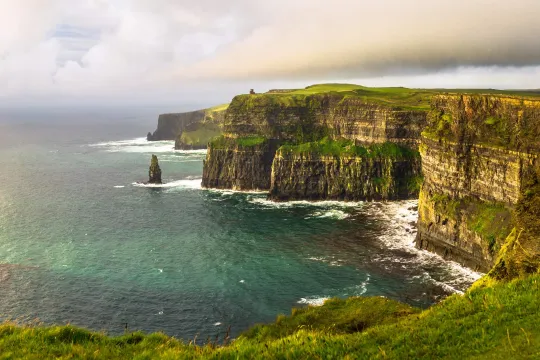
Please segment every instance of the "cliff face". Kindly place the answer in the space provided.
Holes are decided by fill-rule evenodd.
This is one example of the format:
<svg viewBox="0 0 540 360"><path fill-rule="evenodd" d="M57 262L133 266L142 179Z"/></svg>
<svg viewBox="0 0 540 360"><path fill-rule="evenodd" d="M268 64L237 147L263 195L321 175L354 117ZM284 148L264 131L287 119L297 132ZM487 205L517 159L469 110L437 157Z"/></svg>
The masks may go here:
<svg viewBox="0 0 540 360"><path fill-rule="evenodd" d="M276 141L262 139L258 139L253 143L241 143L237 139L221 137L217 140L209 144L206 158L204 161L204 171L202 183L203 187L208 188L242 190L267 190L270 186L270 176L273 160L278 144Z"/></svg>
<svg viewBox="0 0 540 360"><path fill-rule="evenodd" d="M417 190L407 190L408 183L419 178L419 158L393 159L389 157L370 158L342 153L328 157L308 152L301 155L288 154L283 147L275 157L279 143L298 145L314 142L351 140L353 146L374 144L395 143L408 149L417 149L420 133L426 121L426 111L406 109L363 100L358 97L329 93L323 94L290 96L278 94L243 95L235 97L230 105L223 121L223 132L230 138L240 139L261 138L274 145L263 149L257 147L240 149L233 144L218 147L211 146L204 166L203 183L205 187L236 188L245 190L258 189L271 190L270 197L281 200L290 199L386 199L409 198L417 194ZM255 176L254 187L250 187L249 176ZM398 180L403 174L404 180Z"/></svg>
<svg viewBox="0 0 540 360"><path fill-rule="evenodd" d="M317 200L329 199L334 200L390 200L414 198L418 196L419 185L421 181L421 164L419 156L413 153L407 156L394 156L383 154L375 156L342 154L338 156L332 155L322 155L312 152L295 152L283 147L278 151L273 163L271 181L270 198L281 201L302 199Z"/></svg>
<svg viewBox="0 0 540 360"><path fill-rule="evenodd" d="M153 134L149 133L147 139L150 141L175 140L177 137L187 126L201 122L205 117L206 113L205 110L174 114L163 114L158 117L158 126L156 130Z"/></svg>
<svg viewBox="0 0 540 360"><path fill-rule="evenodd" d="M279 139L301 143L320 139L326 136L336 139L340 138L359 141L365 143L402 142L409 142L416 143L426 122L426 111L419 110L405 109L387 104L381 104L354 96L347 96L329 93L309 95L285 96L265 94L257 95L241 95L234 98L229 108L224 124L224 132L241 136L263 136L270 139Z"/></svg>
<svg viewBox="0 0 540 360"><path fill-rule="evenodd" d="M525 174L535 174L539 165L538 156L540 148L540 101L488 95L440 95L433 98L433 107L428 118L428 125L423 134L420 147L424 179L419 202L419 230L417 238L417 246L434 252L478 270L488 271L501 257L511 235L520 229L514 210L522 203L524 194L530 186L525 184ZM538 233L535 239L522 237L520 245L529 244L522 249L531 255L532 262L537 260ZM517 264L512 271L519 271Z"/></svg>

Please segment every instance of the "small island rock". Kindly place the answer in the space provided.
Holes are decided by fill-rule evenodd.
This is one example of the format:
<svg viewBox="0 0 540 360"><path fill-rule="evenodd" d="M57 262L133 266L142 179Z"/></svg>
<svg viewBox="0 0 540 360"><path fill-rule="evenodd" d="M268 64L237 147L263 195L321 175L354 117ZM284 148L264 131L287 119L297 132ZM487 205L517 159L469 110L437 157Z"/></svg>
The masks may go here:
<svg viewBox="0 0 540 360"><path fill-rule="evenodd" d="M156 155L152 155L151 164L149 170L149 182L147 183L154 184L162 184L161 174L161 170L159 166L158 159Z"/></svg>

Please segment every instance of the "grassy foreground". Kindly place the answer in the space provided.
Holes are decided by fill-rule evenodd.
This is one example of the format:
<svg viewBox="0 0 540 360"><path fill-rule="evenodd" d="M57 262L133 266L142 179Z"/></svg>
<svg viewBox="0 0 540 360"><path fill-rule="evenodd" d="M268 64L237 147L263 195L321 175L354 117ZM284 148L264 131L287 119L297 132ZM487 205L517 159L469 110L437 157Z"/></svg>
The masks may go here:
<svg viewBox="0 0 540 360"><path fill-rule="evenodd" d="M476 285L464 295L454 295L424 312L384 298L353 298L345 300L334 299L317 308L293 309L291 316L280 315L274 324L257 326L246 332L235 341L225 346L212 344L202 347L186 344L161 334L144 335L136 333L114 338L69 326L57 327L23 327L7 324L0 326L0 359L90 358L95 359L169 359L188 358L241 359L245 358L364 359L434 359L438 358L459 359L505 359L540 358L540 273L510 282L496 282L487 278Z"/></svg>

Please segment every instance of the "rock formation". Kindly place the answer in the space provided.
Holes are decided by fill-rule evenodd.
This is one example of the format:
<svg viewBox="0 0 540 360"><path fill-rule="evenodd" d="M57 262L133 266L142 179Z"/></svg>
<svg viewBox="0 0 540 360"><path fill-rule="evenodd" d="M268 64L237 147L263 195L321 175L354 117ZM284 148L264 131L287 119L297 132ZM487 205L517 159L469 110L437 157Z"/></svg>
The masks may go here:
<svg viewBox="0 0 540 360"><path fill-rule="evenodd" d="M148 183L151 184L162 184L161 171L158 161L158 159L156 155L152 155L151 164L149 170L149 179Z"/></svg>
<svg viewBox="0 0 540 360"><path fill-rule="evenodd" d="M316 93L297 91L236 96L222 119L223 135L211 141L204 164L203 187L244 190L269 190L269 198L276 200L374 200L419 199L419 216L416 246L480 271L491 271L497 277L511 277L536 271L540 265L540 100L502 94L480 95L454 94L391 89L386 92L362 87L353 91ZM424 106L426 95L432 106Z"/></svg>
<svg viewBox="0 0 540 360"><path fill-rule="evenodd" d="M214 138L222 134L222 126L224 122L224 118L228 105L222 105L217 107L198 111L174 114L163 114L159 116L157 130L153 133L147 133L147 141L175 140L175 149L180 150L206 149L209 141Z"/></svg>
<svg viewBox="0 0 540 360"><path fill-rule="evenodd" d="M359 97L330 93L316 94L305 96L291 96L286 93L272 94L241 95L234 98L224 118L223 128L225 135L210 144L204 165L203 187L232 188L242 190L269 190L271 198L277 200L300 199L335 199L352 200L381 199L404 199L417 197L420 174L420 158L417 150L420 133L426 122L427 111L418 109L404 109L394 105L381 104ZM295 150L287 151L280 145L298 146L325 141L340 143L346 140L359 150L368 152L364 154L351 153L344 147L340 153L328 155ZM373 144L393 144L396 151L411 155L396 158L393 153L379 153L373 157L368 151Z"/></svg>
<svg viewBox="0 0 540 360"><path fill-rule="evenodd" d="M540 101L513 97L482 95L441 95L433 98L433 107L429 117L429 123L423 134L420 147L424 178L419 203L419 230L416 242L418 247L429 250L478 270L487 271L498 261L502 261L501 271L519 273L528 267L535 268L540 261L540 232L531 232L530 227L519 224L528 216L537 218L531 224L540 227L540 214L533 215L527 206L537 194L536 185L539 181L540 125ZM524 260L519 264L510 264L504 260L503 252L508 252L510 248L523 253ZM519 242L510 246L509 241L516 237L519 233ZM519 207L523 210L522 216L516 216Z"/></svg>

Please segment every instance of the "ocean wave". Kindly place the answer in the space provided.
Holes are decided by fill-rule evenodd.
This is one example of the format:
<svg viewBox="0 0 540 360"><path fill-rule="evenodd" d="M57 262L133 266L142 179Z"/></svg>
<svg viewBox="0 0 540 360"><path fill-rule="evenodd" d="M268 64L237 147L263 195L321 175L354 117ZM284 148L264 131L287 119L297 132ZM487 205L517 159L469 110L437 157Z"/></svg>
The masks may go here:
<svg viewBox="0 0 540 360"><path fill-rule="evenodd" d="M322 219L327 218L331 219L342 220L346 219L351 216L350 215L341 210L331 209L332 210L323 211L319 211L315 212L311 215L305 218L307 219L311 219L316 218Z"/></svg>
<svg viewBox="0 0 540 360"><path fill-rule="evenodd" d="M361 207L365 203L361 202L355 202L333 201L309 201L303 200L299 201L277 202L269 200L265 198L248 198L248 202L261 206L269 208L281 208L304 207L313 207L328 208L332 207L347 208L357 208Z"/></svg>
<svg viewBox="0 0 540 360"><path fill-rule="evenodd" d="M147 153L162 153L195 154L201 155L206 154L206 150L174 150L174 141L149 141L145 138L136 138L136 139L113 141L104 142L87 145L91 147L102 148L109 152Z"/></svg>
<svg viewBox="0 0 540 360"><path fill-rule="evenodd" d="M403 251L411 256L397 258L381 254L380 258L375 260L382 263L389 262L388 266L393 266L396 264L409 264L426 268L435 268L443 270L446 275L444 279L436 280L431 277L423 279L427 282L438 286L451 293L459 293L483 275L470 269L466 268L455 262L445 260L438 255L415 247L415 239L417 232L416 225L418 218L418 201L416 200L386 203L374 203L366 207L365 211L369 214L387 223L384 233L379 236L379 240L384 244L385 248L392 250Z"/></svg>
<svg viewBox="0 0 540 360"><path fill-rule="evenodd" d="M302 298L298 301L296 302L299 304L306 304L312 306L322 306L326 300L331 299L328 297L308 297L306 298Z"/></svg>
<svg viewBox="0 0 540 360"><path fill-rule="evenodd" d="M209 192L219 194L223 196L238 194L259 195L264 195L268 194L268 191L262 190L241 190L223 189L205 188L204 190L208 191Z"/></svg>
<svg viewBox="0 0 540 360"><path fill-rule="evenodd" d="M152 188L162 188L169 189L173 188L194 189L201 189L201 179L184 179L161 184L156 184L136 183L132 183L133 187Z"/></svg>
<svg viewBox="0 0 540 360"><path fill-rule="evenodd" d="M335 256L326 256L322 257L309 257L308 260L316 261L326 263L330 265L331 266L336 266L338 267L343 265L344 261L345 260L338 259L337 260Z"/></svg>
<svg viewBox="0 0 540 360"><path fill-rule="evenodd" d="M126 187L123 185L116 185L118 186L114 186L114 188L119 188L117 189L124 188Z"/></svg>

